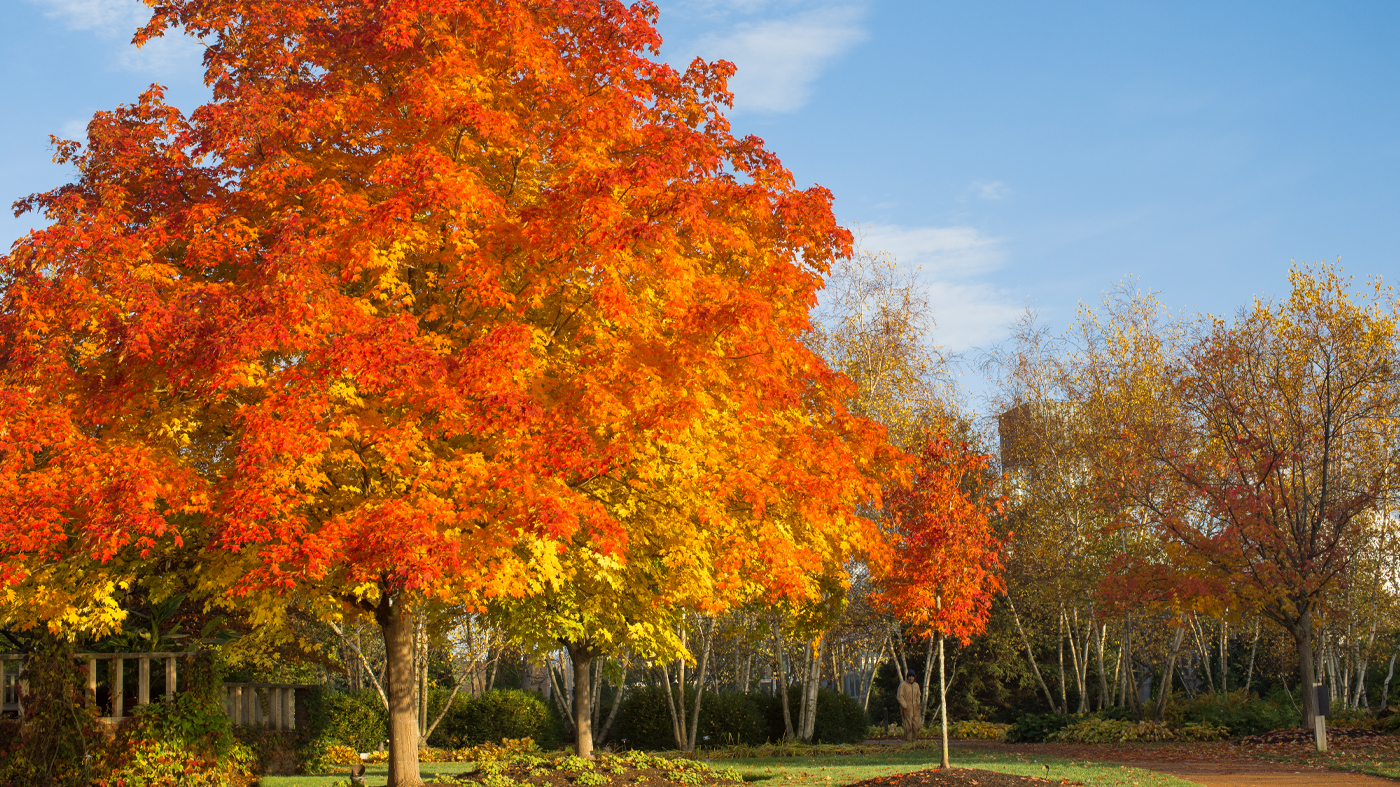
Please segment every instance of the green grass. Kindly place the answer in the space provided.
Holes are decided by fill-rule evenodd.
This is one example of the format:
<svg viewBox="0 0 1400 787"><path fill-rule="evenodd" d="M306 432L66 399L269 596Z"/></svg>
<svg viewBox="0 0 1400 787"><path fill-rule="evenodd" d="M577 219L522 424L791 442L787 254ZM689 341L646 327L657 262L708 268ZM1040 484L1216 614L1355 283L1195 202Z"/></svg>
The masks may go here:
<svg viewBox="0 0 1400 787"><path fill-rule="evenodd" d="M745 759L724 761L724 765L735 768L762 787L836 787L868 779L938 766L939 756L937 748L910 751L893 751L887 754L867 754L856 756ZM976 768L1018 775L1047 777L1056 780L1066 779L1094 787L1113 787L1120 785L1147 787L1197 787L1194 783L1164 774L1108 763L1099 763L1044 756L1019 756L995 752L952 749L949 763L958 768Z"/></svg>
<svg viewBox="0 0 1400 787"><path fill-rule="evenodd" d="M755 787L838 787L871 778L896 774L937 766L939 755L937 749L895 750L885 753L838 756L785 757L713 760L712 765L736 768ZM1125 766L1042 756L1019 756L995 752L953 749L950 762L956 767L984 769L1019 775L1037 776L1081 782L1090 787L1196 787L1194 783L1167 775ZM336 775L319 776L263 777L261 787L325 787L347 778L348 768ZM431 780L431 774L461 772L470 766L460 763L426 763L420 766L426 780ZM367 785L384 785L386 765L367 765Z"/></svg>

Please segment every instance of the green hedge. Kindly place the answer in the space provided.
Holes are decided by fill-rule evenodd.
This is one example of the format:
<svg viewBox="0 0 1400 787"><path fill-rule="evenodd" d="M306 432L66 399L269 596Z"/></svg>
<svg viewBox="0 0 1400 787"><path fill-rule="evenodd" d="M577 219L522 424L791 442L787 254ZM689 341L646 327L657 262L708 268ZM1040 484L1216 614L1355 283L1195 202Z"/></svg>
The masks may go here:
<svg viewBox="0 0 1400 787"><path fill-rule="evenodd" d="M735 744L759 745L766 742L782 740L785 730L779 697L760 694L726 693L706 693L703 698L696 740L698 746L717 746ZM623 702L611 739L628 748L655 750L674 749L676 745L665 691L660 687L647 687L632 691ZM858 743L863 741L867 727L866 715L858 702L838 692L822 689L818 694L814 743ZM798 722L801 698L800 687L792 687L789 695L794 724ZM687 707L693 707L694 689L687 687Z"/></svg>
<svg viewBox="0 0 1400 787"><path fill-rule="evenodd" d="M866 713L858 701L840 692L820 688L817 697L817 706L813 737L813 743L839 744L863 742L869 725ZM756 695L768 721L770 740L776 742L781 740L785 732L781 701L778 696ZM795 729L800 723L802 687L793 686L788 689L789 711Z"/></svg>
<svg viewBox="0 0 1400 787"><path fill-rule="evenodd" d="M374 751L387 737L387 714L381 698L375 689L368 689L355 692L342 692L326 694L322 699L319 711L324 722L319 733L329 742L350 747L359 752Z"/></svg>
<svg viewBox="0 0 1400 787"><path fill-rule="evenodd" d="M546 750L558 747L563 740L563 720L554 706L545 702L538 694L517 689L497 689L477 697L459 694L429 739L429 745L446 748L456 748L488 742L500 743L501 739L529 737ZM434 716L442 704L430 702L430 711Z"/></svg>

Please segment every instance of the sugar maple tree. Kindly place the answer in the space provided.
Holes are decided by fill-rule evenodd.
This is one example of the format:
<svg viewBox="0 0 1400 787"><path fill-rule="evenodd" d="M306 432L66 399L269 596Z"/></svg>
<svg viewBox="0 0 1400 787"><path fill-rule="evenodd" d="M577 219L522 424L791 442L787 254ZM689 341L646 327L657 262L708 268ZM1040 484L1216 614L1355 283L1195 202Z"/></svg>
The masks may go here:
<svg viewBox="0 0 1400 787"><path fill-rule="evenodd" d="M939 665L939 691L943 704L944 741L942 767L948 767L943 664L944 635L951 634L965 642L985 629L994 595L1004 589L1001 573L1003 540L994 533L989 518L1000 511L1001 501L991 494L988 475L989 457L974 452L967 443L932 433L926 435L912 480L888 493L884 514L891 539L878 574L878 601L898 614L909 626L937 635Z"/></svg>
<svg viewBox="0 0 1400 787"><path fill-rule="evenodd" d="M152 88L136 104L94 116L85 148L62 142L58 157L78 170L75 183L21 202L53 222L19 241L3 262L0 482L17 517L0 516L0 568L7 620L26 626L51 621L59 608L78 626L101 626L115 591L168 543L202 546L206 589L248 605L256 620L274 620L291 600L333 617L349 604L375 616L387 643L391 786L419 784L410 646L414 605L426 599L480 606L493 598L537 595L562 582L570 548L626 560L634 528L659 526L702 547L660 552L656 560L689 560L720 596L761 575L763 592L801 598L821 572L881 538L852 511L878 498L879 476L894 459L878 427L845 411L850 385L800 344L825 266L851 249L822 188L801 189L759 139L733 137L723 115L731 66L696 61L682 74L651 59L659 45L653 5L562 0L174 0L160 4L138 43L177 26L209 43L204 64L214 100L185 117Z"/></svg>

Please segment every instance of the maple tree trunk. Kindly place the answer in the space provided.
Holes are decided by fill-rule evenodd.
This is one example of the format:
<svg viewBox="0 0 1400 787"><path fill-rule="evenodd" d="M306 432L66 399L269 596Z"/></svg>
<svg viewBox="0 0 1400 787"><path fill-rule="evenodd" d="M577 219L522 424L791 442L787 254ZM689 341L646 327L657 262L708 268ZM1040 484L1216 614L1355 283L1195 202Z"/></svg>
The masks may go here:
<svg viewBox="0 0 1400 787"><path fill-rule="evenodd" d="M950 768L948 742L948 714L946 700L947 683L945 677L944 640L944 636L941 631L938 636L938 662L940 698L941 748L941 758L940 769Z"/></svg>
<svg viewBox="0 0 1400 787"><path fill-rule="evenodd" d="M1316 669L1314 661L1314 650L1312 618L1310 608L1304 606L1304 612L1287 627L1294 638L1298 657L1298 676L1301 682L1302 704L1302 728L1311 729L1314 725L1314 719L1317 712L1316 699L1313 685L1316 681Z"/></svg>
<svg viewBox="0 0 1400 787"><path fill-rule="evenodd" d="M388 703L388 734L389 738L388 787L420 787L423 783L419 770L418 755L419 729L415 699L414 640L414 620L401 598L394 594L384 593L374 614L383 634L385 645L385 685Z"/></svg>
<svg viewBox="0 0 1400 787"><path fill-rule="evenodd" d="M592 699L590 669L594 655L585 647L570 642L568 646L574 673L573 714L576 737L575 749L577 756L591 760L593 749L592 726Z"/></svg>

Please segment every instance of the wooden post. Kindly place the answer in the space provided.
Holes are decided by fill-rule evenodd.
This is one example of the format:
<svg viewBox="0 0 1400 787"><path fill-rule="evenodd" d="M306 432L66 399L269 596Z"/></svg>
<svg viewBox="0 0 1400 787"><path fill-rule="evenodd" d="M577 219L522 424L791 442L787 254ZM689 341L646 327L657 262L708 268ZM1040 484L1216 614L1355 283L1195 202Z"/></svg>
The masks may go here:
<svg viewBox="0 0 1400 787"><path fill-rule="evenodd" d="M8 687L7 681L6 662L4 658L0 656L0 712L3 712L3 707L7 701Z"/></svg>
<svg viewBox="0 0 1400 787"><path fill-rule="evenodd" d="M109 683L112 707L111 712L111 718L119 719L123 717L124 711L124 658L115 657L109 661Z"/></svg>
<svg viewBox="0 0 1400 787"><path fill-rule="evenodd" d="M147 705L150 701L150 658L146 656L141 656L138 660L138 705Z"/></svg>
<svg viewBox="0 0 1400 787"><path fill-rule="evenodd" d="M269 727L274 730L282 730L281 721L281 697L282 689L279 687L269 687L267 690L267 696L269 707Z"/></svg>
<svg viewBox="0 0 1400 787"><path fill-rule="evenodd" d="M1327 753L1327 744L1325 724L1326 713L1331 709L1326 687L1320 683L1314 684L1315 700L1314 705L1317 710L1314 717L1314 727L1316 747L1318 752Z"/></svg>
<svg viewBox="0 0 1400 787"><path fill-rule="evenodd" d="M242 686L236 686L231 688L232 707L233 707L232 721L234 726L243 726L244 705L243 690Z"/></svg>
<svg viewBox="0 0 1400 787"><path fill-rule="evenodd" d="M177 685L177 657L170 656L164 659L165 689L164 697L168 700L172 699Z"/></svg>
<svg viewBox="0 0 1400 787"><path fill-rule="evenodd" d="M87 660L87 703L89 707L95 707L96 703L97 675L96 677L97 663L97 659L90 656Z"/></svg>
<svg viewBox="0 0 1400 787"><path fill-rule="evenodd" d="M285 702L284 717L286 724L286 729L291 730L296 730L296 688L288 688L285 693Z"/></svg>

